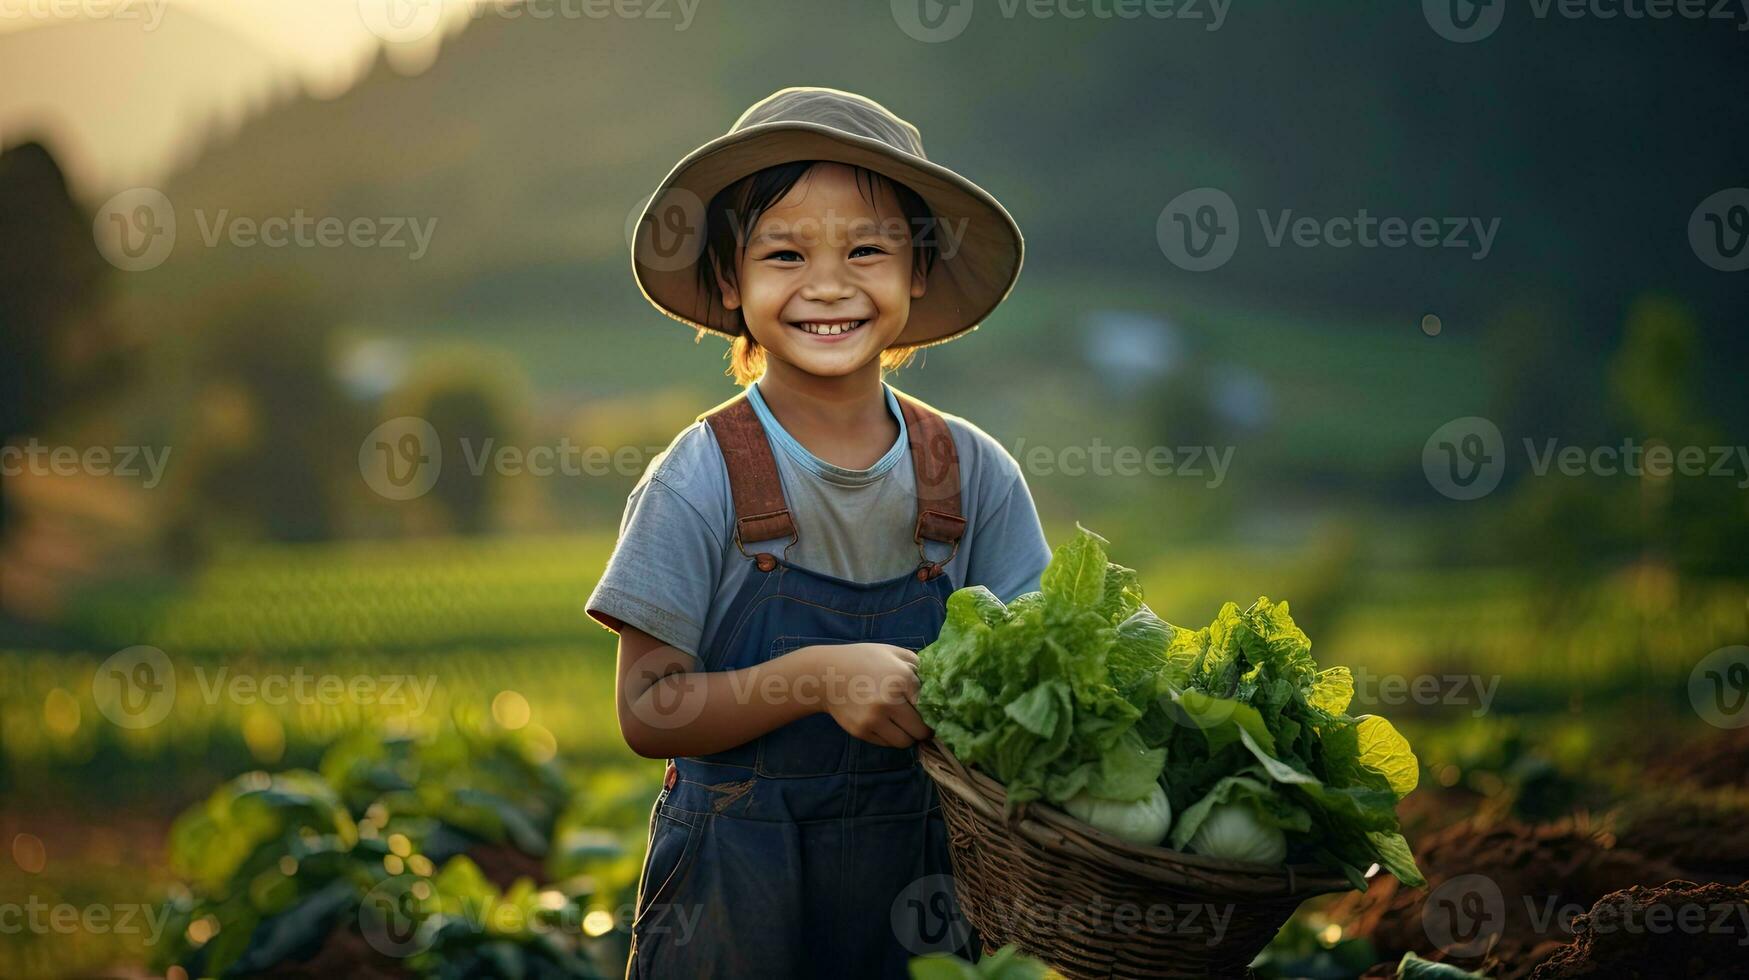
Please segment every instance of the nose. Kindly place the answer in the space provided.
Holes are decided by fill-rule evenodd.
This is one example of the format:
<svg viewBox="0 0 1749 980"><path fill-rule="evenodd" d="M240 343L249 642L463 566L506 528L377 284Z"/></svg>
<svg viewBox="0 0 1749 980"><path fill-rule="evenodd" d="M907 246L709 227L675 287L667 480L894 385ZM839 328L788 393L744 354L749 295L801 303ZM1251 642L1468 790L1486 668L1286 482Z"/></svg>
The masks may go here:
<svg viewBox="0 0 1749 980"><path fill-rule="evenodd" d="M850 281L845 263L840 259L824 257L809 263L806 277L799 291L800 297L809 301L827 303L849 298L854 295L854 288Z"/></svg>

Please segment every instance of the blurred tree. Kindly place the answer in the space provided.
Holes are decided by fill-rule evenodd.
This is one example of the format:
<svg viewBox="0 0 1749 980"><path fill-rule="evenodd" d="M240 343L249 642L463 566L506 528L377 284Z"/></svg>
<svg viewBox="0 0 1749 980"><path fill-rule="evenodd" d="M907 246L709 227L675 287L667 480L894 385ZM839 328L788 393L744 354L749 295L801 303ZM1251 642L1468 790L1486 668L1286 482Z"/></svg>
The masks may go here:
<svg viewBox="0 0 1749 980"><path fill-rule="evenodd" d="M89 215L71 198L63 173L45 145L30 141L0 153L0 446L42 431L68 410L94 407L95 396L116 392L127 371L130 347L108 311L111 270L96 248ZM0 538L7 526L4 480L0 478Z"/></svg>
<svg viewBox="0 0 1749 980"><path fill-rule="evenodd" d="M402 390L391 396L384 417L413 416L426 420L437 434L443 462L431 490L420 499L419 518L429 525L412 529L478 535L495 529L512 484L528 487L536 465L527 460L523 403L528 383L511 355L473 344L436 351L419 364Z"/></svg>
<svg viewBox="0 0 1749 980"><path fill-rule="evenodd" d="M343 481L356 479L357 418L332 375L329 355L335 320L311 289L285 288L266 291L252 290L231 299L197 331L200 365L183 443L188 449L182 470L185 507L177 530L183 559L197 559L214 539L230 537L298 541L331 538L336 530L336 496Z"/></svg>

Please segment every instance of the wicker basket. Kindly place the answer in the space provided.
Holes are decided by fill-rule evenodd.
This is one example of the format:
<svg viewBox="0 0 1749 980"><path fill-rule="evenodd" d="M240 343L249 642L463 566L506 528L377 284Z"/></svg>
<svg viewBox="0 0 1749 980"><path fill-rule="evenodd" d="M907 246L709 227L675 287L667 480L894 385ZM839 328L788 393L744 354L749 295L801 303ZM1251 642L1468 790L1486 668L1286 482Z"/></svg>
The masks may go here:
<svg viewBox="0 0 1749 980"><path fill-rule="evenodd" d="M1348 879L1316 866L1271 867L1212 859L1158 847L1131 845L1046 806L1019 805L1011 816L1005 816L1005 791L999 783L963 764L935 739L920 746L924 768L937 784L946 821L960 905L988 950L1012 943L1074 980L1097 978L1243 978L1248 966L1305 898L1351 889Z"/></svg>

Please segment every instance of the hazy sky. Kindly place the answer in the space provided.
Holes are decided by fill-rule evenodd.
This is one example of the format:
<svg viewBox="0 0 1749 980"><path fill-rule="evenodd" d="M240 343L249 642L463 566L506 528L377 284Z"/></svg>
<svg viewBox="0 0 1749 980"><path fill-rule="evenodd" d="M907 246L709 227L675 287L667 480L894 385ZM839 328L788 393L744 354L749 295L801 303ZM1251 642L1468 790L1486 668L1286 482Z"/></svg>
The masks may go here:
<svg viewBox="0 0 1749 980"><path fill-rule="evenodd" d="M436 55L442 37L494 8L491 0L0 0L0 147L31 138L46 138L81 192L88 197L159 180L198 147L210 127L231 125L300 88L320 97L338 96L353 84L385 45L394 66L409 73L423 70Z"/></svg>

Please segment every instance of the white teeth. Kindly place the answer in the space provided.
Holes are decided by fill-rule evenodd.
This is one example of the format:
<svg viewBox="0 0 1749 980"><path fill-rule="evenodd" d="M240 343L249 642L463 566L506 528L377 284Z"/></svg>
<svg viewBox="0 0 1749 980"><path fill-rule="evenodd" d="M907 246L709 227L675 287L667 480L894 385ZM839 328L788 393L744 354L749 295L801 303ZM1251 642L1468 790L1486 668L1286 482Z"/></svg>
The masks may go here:
<svg viewBox="0 0 1749 980"><path fill-rule="evenodd" d="M832 336L848 332L862 326L867 321L856 321L846 324L842 323L826 324L814 322L801 322L795 325L808 332L821 335Z"/></svg>

